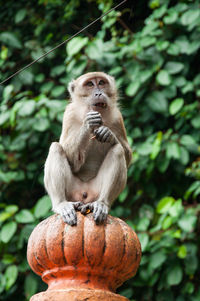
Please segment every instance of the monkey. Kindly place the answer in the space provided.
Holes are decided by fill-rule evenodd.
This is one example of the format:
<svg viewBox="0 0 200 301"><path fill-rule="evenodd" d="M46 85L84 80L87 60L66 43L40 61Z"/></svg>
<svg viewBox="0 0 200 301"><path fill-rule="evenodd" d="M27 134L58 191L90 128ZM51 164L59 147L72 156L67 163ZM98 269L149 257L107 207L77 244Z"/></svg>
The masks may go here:
<svg viewBox="0 0 200 301"><path fill-rule="evenodd" d="M127 169L130 164L132 156L132 152L128 142L125 128L122 116L118 104L118 94L114 77L102 72L89 72L70 82L68 86L68 90L70 95L70 102L66 107L63 118L61 135L59 141L51 144L45 164L44 173L44 184L52 202L52 210L56 213L60 214L64 222L72 226L77 224L77 218L76 211L79 210L83 215L88 212L93 212L93 217L96 224L102 224L106 219L109 211L113 202L123 190L127 181Z"/></svg>

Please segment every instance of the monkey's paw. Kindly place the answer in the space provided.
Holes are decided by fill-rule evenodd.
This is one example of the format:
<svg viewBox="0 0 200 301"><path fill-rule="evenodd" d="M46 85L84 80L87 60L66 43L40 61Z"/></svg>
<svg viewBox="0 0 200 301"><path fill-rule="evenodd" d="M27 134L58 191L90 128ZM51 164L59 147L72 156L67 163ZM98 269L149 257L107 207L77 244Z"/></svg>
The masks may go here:
<svg viewBox="0 0 200 301"><path fill-rule="evenodd" d="M98 126L102 125L102 118L100 113L95 111L92 111L88 112L86 116L85 123L86 123L88 128L92 130L96 127L100 127Z"/></svg>
<svg viewBox="0 0 200 301"><path fill-rule="evenodd" d="M109 143L113 145L116 144L117 140L116 142L116 138L115 136L109 128L105 126L100 126L99 128L94 131L95 137L99 142L105 143Z"/></svg>
<svg viewBox="0 0 200 301"><path fill-rule="evenodd" d="M80 208L81 213L83 214L87 214L87 211L88 209L92 211L93 212L94 222L95 220L96 224L100 224L104 222L106 219L108 214L109 208L107 205L100 201L95 201L95 202L84 205Z"/></svg>
<svg viewBox="0 0 200 301"><path fill-rule="evenodd" d="M81 204L80 202L69 202L65 201L65 202L58 203L60 204L55 208L54 207L54 212L60 214L64 221L66 223L72 226L77 224L77 217L75 209L76 210L77 210Z"/></svg>

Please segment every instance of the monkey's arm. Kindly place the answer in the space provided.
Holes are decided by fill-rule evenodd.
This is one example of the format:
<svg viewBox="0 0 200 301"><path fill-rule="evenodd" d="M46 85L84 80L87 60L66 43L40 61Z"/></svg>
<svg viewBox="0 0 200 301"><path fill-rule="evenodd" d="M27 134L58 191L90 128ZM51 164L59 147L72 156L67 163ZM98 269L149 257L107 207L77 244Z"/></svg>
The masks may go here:
<svg viewBox="0 0 200 301"><path fill-rule="evenodd" d="M64 117L63 127L60 142L65 152L71 166L73 172L78 172L83 164L84 164L91 135L95 127L99 127L102 123L101 115L97 112L92 111L87 113L85 118L82 123L78 122L74 120L69 120L73 118L71 117L66 123L67 116ZM66 126L69 124L71 126Z"/></svg>

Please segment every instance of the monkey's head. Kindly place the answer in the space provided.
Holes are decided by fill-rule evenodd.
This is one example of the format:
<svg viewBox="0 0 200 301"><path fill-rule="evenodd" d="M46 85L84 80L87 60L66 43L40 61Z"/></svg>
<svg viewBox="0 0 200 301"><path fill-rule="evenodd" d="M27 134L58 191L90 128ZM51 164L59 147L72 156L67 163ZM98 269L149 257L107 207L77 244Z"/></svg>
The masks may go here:
<svg viewBox="0 0 200 301"><path fill-rule="evenodd" d="M68 88L71 98L73 102L78 102L83 106L83 102L87 107L96 111L100 111L102 112L110 108L114 105L116 105L117 97L117 91L114 78L102 72L91 72L85 74L70 82Z"/></svg>

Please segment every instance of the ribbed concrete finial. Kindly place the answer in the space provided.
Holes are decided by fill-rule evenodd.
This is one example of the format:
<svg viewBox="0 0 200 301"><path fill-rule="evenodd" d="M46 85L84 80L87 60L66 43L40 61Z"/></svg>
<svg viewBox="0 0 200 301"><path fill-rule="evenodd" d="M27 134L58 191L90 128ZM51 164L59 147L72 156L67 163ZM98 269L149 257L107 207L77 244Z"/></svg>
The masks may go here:
<svg viewBox="0 0 200 301"><path fill-rule="evenodd" d="M54 215L41 222L33 231L29 239L28 245L27 256L29 264L34 272L41 276L43 281L47 283L48 287L47 291L34 295L30 301L44 301L51 300L62 301L66 300L73 301L89 300L94 301L100 300L113 301L127 301L128 299L119 295L115 294L115 290L125 281L134 276L139 266L141 255L141 246L136 234L127 224L118 218L108 216L106 223L102 225L96 225L91 214L85 216L77 212L78 225L72 227L64 223L59 215Z"/></svg>

